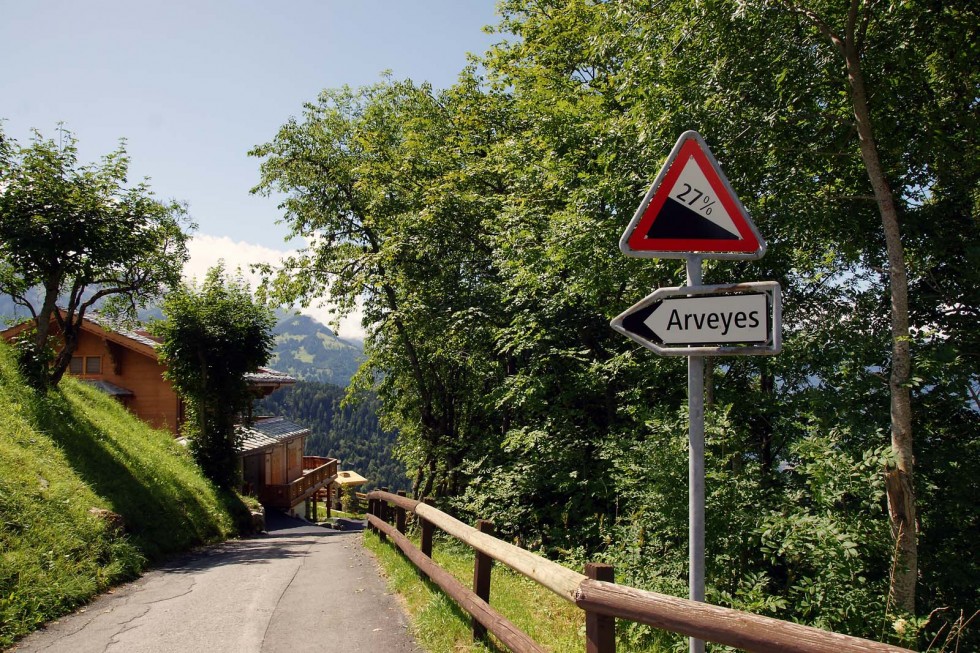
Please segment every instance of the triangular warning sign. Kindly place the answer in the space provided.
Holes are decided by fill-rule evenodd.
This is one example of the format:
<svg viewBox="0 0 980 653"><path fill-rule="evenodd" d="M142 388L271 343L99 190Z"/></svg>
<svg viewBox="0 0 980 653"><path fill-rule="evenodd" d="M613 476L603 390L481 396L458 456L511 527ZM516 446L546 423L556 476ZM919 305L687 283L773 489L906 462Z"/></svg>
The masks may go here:
<svg viewBox="0 0 980 653"><path fill-rule="evenodd" d="M765 244L701 136L697 132L688 131L681 136L620 240L620 248L626 255L655 258L682 258L692 254L702 254L709 258L740 259L757 259L765 253Z"/></svg>

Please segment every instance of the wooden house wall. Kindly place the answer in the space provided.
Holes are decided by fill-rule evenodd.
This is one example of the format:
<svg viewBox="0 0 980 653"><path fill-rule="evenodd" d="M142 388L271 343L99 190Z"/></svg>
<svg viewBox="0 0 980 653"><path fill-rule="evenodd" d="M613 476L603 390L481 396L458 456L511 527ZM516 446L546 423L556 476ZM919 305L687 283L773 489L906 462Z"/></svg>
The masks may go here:
<svg viewBox="0 0 980 653"><path fill-rule="evenodd" d="M287 442L287 482L291 482L299 478L303 475L303 460L304 438L301 438Z"/></svg>
<svg viewBox="0 0 980 653"><path fill-rule="evenodd" d="M264 451L257 454L243 456L242 461L243 480L247 490L253 494L257 494L259 489L265 485L265 475L267 454Z"/></svg>
<svg viewBox="0 0 980 653"><path fill-rule="evenodd" d="M305 437L301 437L276 444L261 450L243 455L242 462L243 480L247 491L259 495L262 487L269 485L286 485L290 484L303 476L303 454L305 442Z"/></svg>
<svg viewBox="0 0 980 653"><path fill-rule="evenodd" d="M134 414L154 427L177 433L179 422L179 400L169 381L161 377L165 368L157 360L102 338L90 332L82 331L77 349L74 355L83 357L101 356L101 374L87 374L83 363L83 371L80 377L107 381L133 392L134 396L122 398L123 402Z"/></svg>
<svg viewBox="0 0 980 653"><path fill-rule="evenodd" d="M271 485L283 485L287 483L286 478L286 449L285 445L277 445L271 449L270 473L267 477L267 483Z"/></svg>

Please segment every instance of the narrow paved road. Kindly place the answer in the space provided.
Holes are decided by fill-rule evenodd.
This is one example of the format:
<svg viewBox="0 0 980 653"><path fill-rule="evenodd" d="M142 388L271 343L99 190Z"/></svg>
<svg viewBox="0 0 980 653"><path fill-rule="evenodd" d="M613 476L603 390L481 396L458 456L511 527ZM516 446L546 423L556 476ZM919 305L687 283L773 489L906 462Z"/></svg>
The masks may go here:
<svg viewBox="0 0 980 653"><path fill-rule="evenodd" d="M114 653L189 652L226 653L297 653L315 651L406 653L419 651L407 630L407 620L395 598L388 594L373 558L362 549L360 532L328 530L279 515L270 515L267 536L226 543L175 561L105 595L79 611L51 624L18 643L17 652Z"/></svg>

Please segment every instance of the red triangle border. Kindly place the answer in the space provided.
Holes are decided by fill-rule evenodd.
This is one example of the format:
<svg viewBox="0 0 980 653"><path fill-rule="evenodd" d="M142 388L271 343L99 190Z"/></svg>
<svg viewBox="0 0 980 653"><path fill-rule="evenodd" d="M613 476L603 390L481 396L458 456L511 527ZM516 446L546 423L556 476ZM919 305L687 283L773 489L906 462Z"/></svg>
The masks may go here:
<svg viewBox="0 0 980 653"><path fill-rule="evenodd" d="M692 133L688 132L680 138L683 143L675 156L667 162L669 167L656 187L639 220L634 219L628 238L623 238L624 250L645 254L658 252L673 253L732 253L736 255L761 255L760 250L764 247L744 209L726 182L722 181L721 174L713 157ZM739 240L721 239L662 238L646 238L647 234L658 216L686 163L693 157L700 168L716 197L726 210L739 234Z"/></svg>

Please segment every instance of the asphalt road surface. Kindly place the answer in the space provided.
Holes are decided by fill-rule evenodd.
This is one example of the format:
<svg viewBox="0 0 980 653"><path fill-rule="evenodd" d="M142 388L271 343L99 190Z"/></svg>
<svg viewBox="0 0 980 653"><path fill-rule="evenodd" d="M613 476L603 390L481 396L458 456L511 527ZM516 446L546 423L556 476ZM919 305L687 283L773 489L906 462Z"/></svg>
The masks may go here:
<svg viewBox="0 0 980 653"><path fill-rule="evenodd" d="M267 535L240 541L229 542L183 557L105 595L73 614L52 623L18 643L13 649L21 653L40 651L51 653L138 653L163 652L242 653L361 652L406 653L419 651L408 632L408 621L395 597L388 593L373 558L362 548L360 532L330 530L278 515L269 515Z"/></svg>

